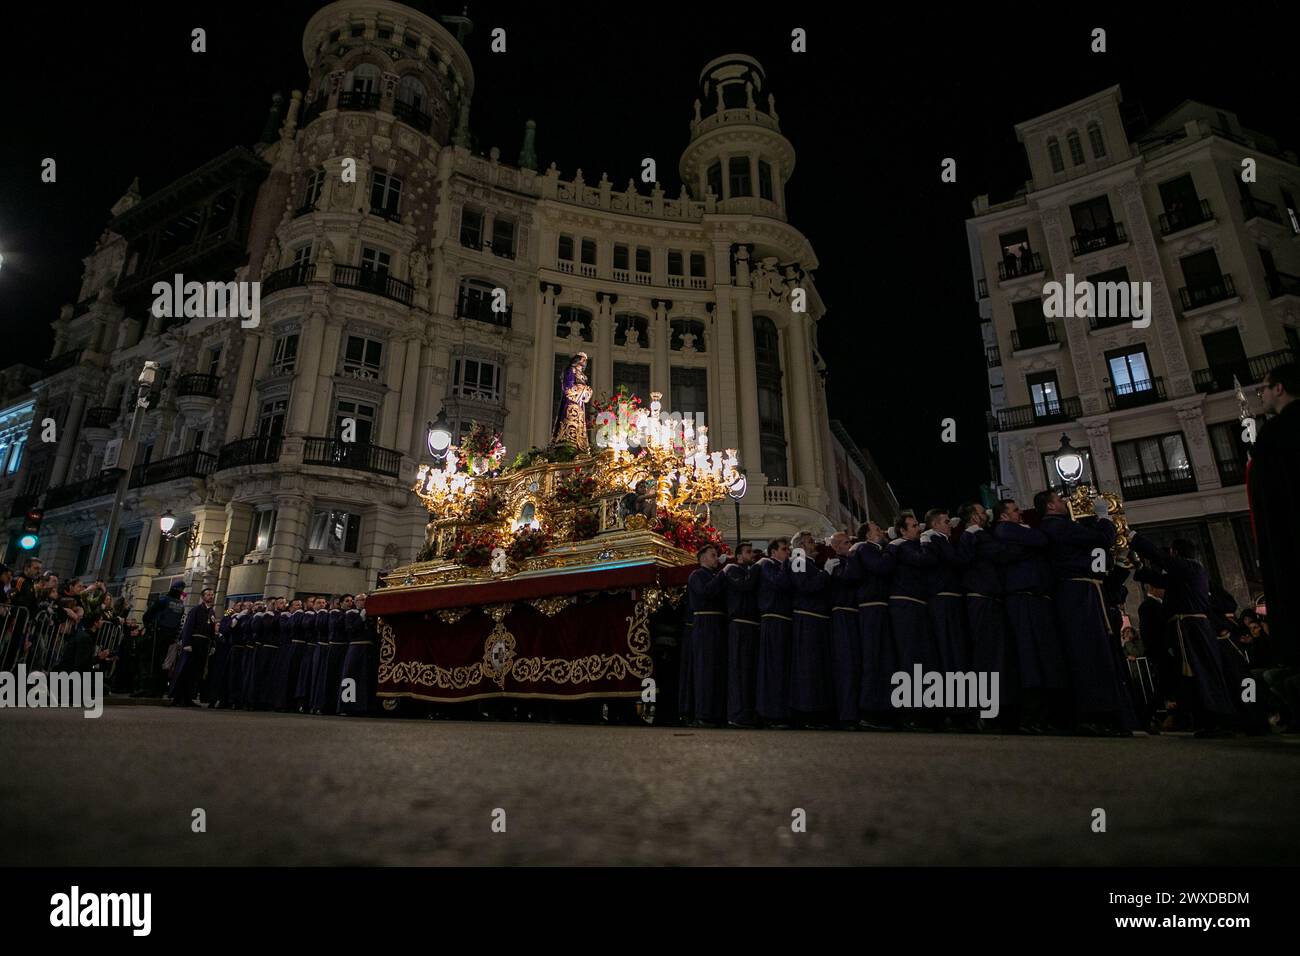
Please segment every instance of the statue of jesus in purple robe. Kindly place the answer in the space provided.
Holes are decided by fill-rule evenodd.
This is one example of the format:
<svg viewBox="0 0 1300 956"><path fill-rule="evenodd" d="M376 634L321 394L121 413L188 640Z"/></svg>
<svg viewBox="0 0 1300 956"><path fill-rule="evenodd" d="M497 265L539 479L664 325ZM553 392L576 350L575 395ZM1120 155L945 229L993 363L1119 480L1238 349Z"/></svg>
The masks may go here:
<svg viewBox="0 0 1300 956"><path fill-rule="evenodd" d="M583 351L575 354L564 372L561 401L552 434L552 445L569 445L584 453L589 451L586 409L592 395L592 389L588 383L585 370L588 357Z"/></svg>

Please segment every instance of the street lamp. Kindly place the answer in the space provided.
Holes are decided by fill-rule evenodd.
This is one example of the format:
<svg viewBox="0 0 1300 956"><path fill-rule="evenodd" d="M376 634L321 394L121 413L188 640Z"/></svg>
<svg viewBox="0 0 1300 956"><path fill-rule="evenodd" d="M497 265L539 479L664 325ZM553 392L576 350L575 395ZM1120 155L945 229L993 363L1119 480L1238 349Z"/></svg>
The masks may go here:
<svg viewBox="0 0 1300 956"><path fill-rule="evenodd" d="M728 487L727 494L733 500L735 508L737 540L736 551L738 555L741 545L741 535L740 504L747 491L747 478L744 471L740 470L732 484Z"/></svg>
<svg viewBox="0 0 1300 956"><path fill-rule="evenodd" d="M132 420L119 452L118 465L120 472L109 518L101 544L97 574L100 579L107 580L110 576L111 547L116 537L134 463L135 451L138 437L160 366L158 362L146 360L137 380L137 394Z"/></svg>
<svg viewBox="0 0 1300 956"><path fill-rule="evenodd" d="M1063 434L1054 461L1054 467L1062 483L1062 495L1068 495L1070 487L1077 483L1082 476L1084 468L1084 457L1078 450L1073 448L1067 435Z"/></svg>
<svg viewBox="0 0 1300 956"><path fill-rule="evenodd" d="M167 509L160 517L159 522L161 530L165 538L169 539L175 536L172 532L176 522L176 518L171 510Z"/></svg>
<svg viewBox="0 0 1300 956"><path fill-rule="evenodd" d="M436 419L428 423L426 444L429 452L434 458L441 460L445 458L451 443L452 435L445 411L441 408Z"/></svg>

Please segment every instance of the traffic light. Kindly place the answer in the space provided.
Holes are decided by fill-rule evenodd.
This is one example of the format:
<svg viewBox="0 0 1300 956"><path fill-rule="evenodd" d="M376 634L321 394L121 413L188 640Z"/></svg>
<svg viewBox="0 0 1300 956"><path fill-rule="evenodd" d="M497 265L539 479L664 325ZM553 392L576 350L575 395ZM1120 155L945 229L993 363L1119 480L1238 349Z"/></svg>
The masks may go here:
<svg viewBox="0 0 1300 956"><path fill-rule="evenodd" d="M23 550L30 551L35 549L39 543L39 535L40 527L43 517L43 510L39 508L31 508L25 515L24 529L18 540L19 545Z"/></svg>

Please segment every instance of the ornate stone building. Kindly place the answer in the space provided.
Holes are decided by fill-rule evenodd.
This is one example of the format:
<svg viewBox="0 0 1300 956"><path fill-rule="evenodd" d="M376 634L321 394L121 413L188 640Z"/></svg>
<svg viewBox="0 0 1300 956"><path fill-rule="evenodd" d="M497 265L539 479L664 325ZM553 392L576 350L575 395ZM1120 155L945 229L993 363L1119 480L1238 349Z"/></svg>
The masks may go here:
<svg viewBox="0 0 1300 956"><path fill-rule="evenodd" d="M1015 127L1029 157L1033 180L1013 200L994 205L979 196L967 230L988 363L992 406L990 440L997 478L995 494L1029 502L1036 491L1061 485L1053 464L1063 434L1085 454L1084 481L1122 495L1130 522L1166 539L1180 534L1198 541L1213 575L1244 604L1258 588L1244 487L1245 455L1234 376L1243 386L1253 412L1260 412L1253 392L1267 370L1300 352L1300 169L1294 156L1263 135L1241 127L1235 114L1189 101L1155 123L1136 129L1123 121L1120 90L1115 87ZM1151 283L1151 325L1141 329L1126 315L1049 318L1043 309L1046 283L1068 281ZM1242 182L1243 160L1254 160L1255 181Z"/></svg>
<svg viewBox="0 0 1300 956"><path fill-rule="evenodd" d="M141 426L141 452L109 571L140 603L179 572L217 587L220 596L354 591L372 586L379 571L411 559L422 543L425 518L409 488L425 451L426 423L444 409L458 432L476 420L498 427L511 454L548 442L562 368L574 351L587 351L597 398L624 384L644 398L661 391L665 410L703 416L714 448L737 447L750 479L741 522L744 536L762 540L802 528L830 531L836 508L835 460L814 327L825 311L812 279L818 261L809 242L786 218L785 187L796 162L761 64L743 55L720 56L702 69L689 140L680 157L680 195L538 168L531 120L514 166L468 148L474 70L461 44L468 20L434 17L391 0L338 0L313 15L302 38L309 90L277 105L259 146L235 149L148 199L128 192L87 265L79 303L60 316L55 357L37 388L40 405L60 418L63 437L27 471L27 492L46 496L47 553L55 565L94 573L96 538L112 499L116 445L133 413L135 378L145 360L160 361L166 374ZM261 281L260 322L246 329L237 318L154 319L142 291L175 272L187 279ZM156 517L170 508L180 530L164 541ZM714 512L730 536L730 506Z"/></svg>

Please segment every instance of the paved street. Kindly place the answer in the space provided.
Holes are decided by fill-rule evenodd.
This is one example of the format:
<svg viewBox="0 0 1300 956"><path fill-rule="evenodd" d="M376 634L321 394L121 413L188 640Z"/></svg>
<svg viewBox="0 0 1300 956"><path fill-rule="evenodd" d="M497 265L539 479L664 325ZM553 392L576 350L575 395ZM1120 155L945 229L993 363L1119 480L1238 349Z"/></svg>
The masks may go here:
<svg viewBox="0 0 1300 956"><path fill-rule="evenodd" d="M744 732L508 723L328 718L111 705L97 721L66 711L0 710L0 864L749 864L1232 864L1300 862L1295 796L1300 787L1300 737L1199 741L1183 736L1121 740L820 732ZM1107 812L1107 833L1092 833L1089 825L1096 806ZM191 810L207 810L207 833L191 833ZM792 809L807 811L807 833L791 833ZM491 830L493 809L505 809L506 833Z"/></svg>

